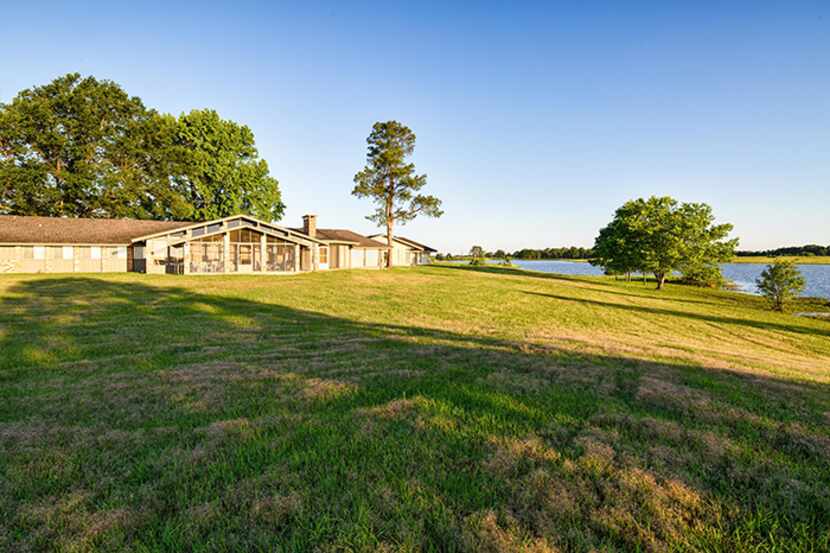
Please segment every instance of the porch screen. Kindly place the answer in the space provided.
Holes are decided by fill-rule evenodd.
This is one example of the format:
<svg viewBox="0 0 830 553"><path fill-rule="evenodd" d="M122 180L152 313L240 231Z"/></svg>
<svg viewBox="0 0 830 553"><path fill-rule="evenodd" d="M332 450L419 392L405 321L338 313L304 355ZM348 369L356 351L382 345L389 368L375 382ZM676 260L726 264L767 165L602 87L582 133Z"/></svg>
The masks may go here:
<svg viewBox="0 0 830 553"><path fill-rule="evenodd" d="M224 239L222 235L216 235L197 240L193 240L190 244L190 271L193 273L219 273L224 272Z"/></svg>
<svg viewBox="0 0 830 553"><path fill-rule="evenodd" d="M249 229L232 230L229 237L230 241L230 246L229 259L232 272L257 272L262 271L261 233Z"/></svg>
<svg viewBox="0 0 830 553"><path fill-rule="evenodd" d="M294 271L294 245L288 245L268 244L266 247L266 271Z"/></svg>

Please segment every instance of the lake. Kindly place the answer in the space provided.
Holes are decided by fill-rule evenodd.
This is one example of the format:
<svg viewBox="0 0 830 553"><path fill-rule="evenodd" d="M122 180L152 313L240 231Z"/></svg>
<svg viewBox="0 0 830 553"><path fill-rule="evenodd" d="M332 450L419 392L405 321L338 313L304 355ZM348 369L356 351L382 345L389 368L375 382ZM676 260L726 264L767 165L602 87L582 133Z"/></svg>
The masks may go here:
<svg viewBox="0 0 830 553"><path fill-rule="evenodd" d="M524 269L545 272L573 275L591 275L600 276L604 273L601 268L590 265L590 263L553 260L534 261L530 260L513 260L514 264ZM754 283L766 265L762 264L727 263L721 265L722 272L725 278L732 282L742 291L750 293L758 293ZM804 296L821 297L830 299L830 265L797 265L806 281Z"/></svg>

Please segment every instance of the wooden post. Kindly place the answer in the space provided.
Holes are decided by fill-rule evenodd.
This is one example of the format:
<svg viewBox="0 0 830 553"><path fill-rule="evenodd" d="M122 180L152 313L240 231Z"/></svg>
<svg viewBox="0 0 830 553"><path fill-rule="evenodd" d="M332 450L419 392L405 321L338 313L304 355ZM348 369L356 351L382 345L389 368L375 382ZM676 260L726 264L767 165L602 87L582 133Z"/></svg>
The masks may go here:
<svg viewBox="0 0 830 553"><path fill-rule="evenodd" d="M190 245L189 241L185 241L183 245L183 274L190 274Z"/></svg>
<svg viewBox="0 0 830 553"><path fill-rule="evenodd" d="M230 235L229 231L223 232L223 272L226 273L230 272Z"/></svg>
<svg viewBox="0 0 830 553"><path fill-rule="evenodd" d="M301 250L299 245L295 243L294 248L294 272L299 272L300 270L300 256Z"/></svg>
<svg viewBox="0 0 830 553"><path fill-rule="evenodd" d="M312 271L319 271L319 248L318 244L313 244L312 249Z"/></svg>
<svg viewBox="0 0 830 553"><path fill-rule="evenodd" d="M266 235L262 232L260 242L260 272L266 272L267 268L266 263L266 257L267 259L266 253L267 239Z"/></svg>

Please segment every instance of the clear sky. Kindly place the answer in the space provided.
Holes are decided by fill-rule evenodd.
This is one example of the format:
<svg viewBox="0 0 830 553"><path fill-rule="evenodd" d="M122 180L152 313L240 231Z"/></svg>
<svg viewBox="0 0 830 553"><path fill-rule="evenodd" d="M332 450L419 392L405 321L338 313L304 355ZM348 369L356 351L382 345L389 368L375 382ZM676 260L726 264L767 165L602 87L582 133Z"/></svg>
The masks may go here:
<svg viewBox="0 0 830 553"><path fill-rule="evenodd" d="M732 222L745 250L803 243L830 244L830 1L808 2L667 2L419 3L375 2L218 3L16 2L3 7L0 24L0 101L8 101L19 91L73 71L113 80L157 110L174 113L207 107L253 128L260 152L279 181L288 207L283 224L298 224L302 213L316 212L321 227L344 227L370 233L369 202L351 197L352 178L365 162L365 139L374 121L396 119L410 126L419 137L414 162L429 177L426 191L442 198L446 214L440 220L418 219L400 232L445 251L465 251L477 243L490 250L589 244L620 203L632 198L654 194L710 203L721 221Z"/></svg>

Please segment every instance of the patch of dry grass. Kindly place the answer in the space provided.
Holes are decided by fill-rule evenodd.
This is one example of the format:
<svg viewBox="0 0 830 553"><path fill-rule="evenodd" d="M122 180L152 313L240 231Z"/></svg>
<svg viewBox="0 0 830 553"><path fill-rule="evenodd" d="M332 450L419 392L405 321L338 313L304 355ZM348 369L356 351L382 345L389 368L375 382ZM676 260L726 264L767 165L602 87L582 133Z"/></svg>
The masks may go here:
<svg viewBox="0 0 830 553"><path fill-rule="evenodd" d="M413 551L830 550L830 393L830 325L766 312L755 298L732 293L672 287L659 294L633 283L521 273L433 267L413 270L335 272L275 279L251 277L150 277L141 275L0 277L0 471L0 551L346 550Z"/></svg>

